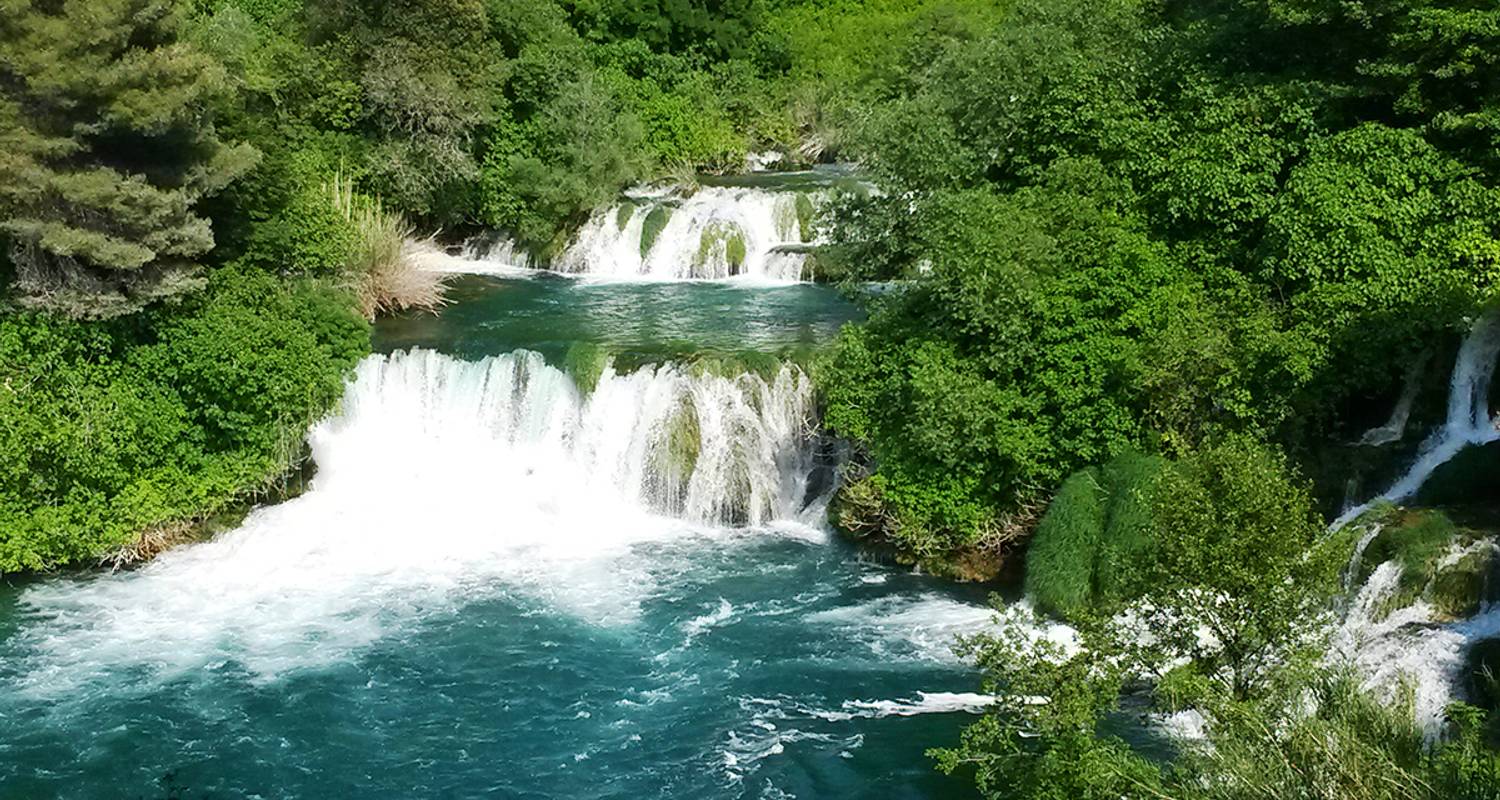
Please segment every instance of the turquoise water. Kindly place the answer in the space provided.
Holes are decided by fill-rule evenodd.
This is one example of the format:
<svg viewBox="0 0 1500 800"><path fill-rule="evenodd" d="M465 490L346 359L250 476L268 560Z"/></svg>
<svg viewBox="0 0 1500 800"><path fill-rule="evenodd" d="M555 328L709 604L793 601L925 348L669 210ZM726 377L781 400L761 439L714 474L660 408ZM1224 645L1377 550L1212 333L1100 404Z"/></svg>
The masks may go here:
<svg viewBox="0 0 1500 800"><path fill-rule="evenodd" d="M453 282L449 295L453 302L439 315L408 313L381 321L374 334L375 350L385 352L417 346L434 348L459 357L476 358L519 348L537 351L551 359L560 358L575 341L599 344L626 357L660 359L704 353L734 353L743 351L795 355L830 339L842 324L861 317L858 307L829 287L801 284L763 286L708 282L590 282L539 271L524 279L466 275Z"/></svg>
<svg viewBox="0 0 1500 800"><path fill-rule="evenodd" d="M953 635L980 629L988 618L982 595L868 561L822 529L795 480L768 508L793 508L760 525L734 527L641 507L631 493L610 488L615 460L582 460L579 442L649 441L637 424L666 386L699 399L700 465L721 449L730 463L755 442L795 440L795 431L710 441L713 408L777 419L764 405L796 400L795 384L759 385L659 371L600 383L615 405L582 398L559 371L515 357L473 364L521 347L556 354L581 337L624 351L671 352L686 345L775 352L826 337L855 310L830 291L811 287L750 290L708 284L588 286L554 279L466 279L440 319L392 319L376 331L383 350L421 345L441 353L369 361L347 395L343 416L313 432L320 471L308 495L253 514L243 527L206 544L175 550L135 573L48 578L0 588L0 797L932 798L970 796L964 784L933 772L925 748L953 743L970 716L976 676L949 651ZM801 474L812 461L777 458L771 477ZM748 407L735 392L762 391Z"/></svg>

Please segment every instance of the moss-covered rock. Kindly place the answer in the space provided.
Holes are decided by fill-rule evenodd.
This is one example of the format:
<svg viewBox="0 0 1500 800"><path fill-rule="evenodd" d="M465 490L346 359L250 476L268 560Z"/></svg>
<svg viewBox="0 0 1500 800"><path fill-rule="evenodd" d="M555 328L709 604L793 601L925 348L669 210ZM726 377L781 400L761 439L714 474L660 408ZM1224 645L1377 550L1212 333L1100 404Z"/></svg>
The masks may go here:
<svg viewBox="0 0 1500 800"><path fill-rule="evenodd" d="M645 259L661 232L668 222L673 212L672 207L665 205L655 205L647 215L643 222L640 241L640 256Z"/></svg>
<svg viewBox="0 0 1500 800"><path fill-rule="evenodd" d="M737 275L743 266L747 256L747 246L743 231L734 223L715 219L703 228L694 266L704 267L720 259L727 266L728 275Z"/></svg>
<svg viewBox="0 0 1500 800"><path fill-rule="evenodd" d="M807 194L799 193L796 197L795 209L800 240L804 242L809 242L813 240L814 236L813 224L814 220L815 208L811 199Z"/></svg>
<svg viewBox="0 0 1500 800"><path fill-rule="evenodd" d="M1360 558L1355 578L1361 584L1384 562L1393 561L1400 567L1401 573L1395 590L1372 609L1373 618L1380 619L1421 599L1427 601L1438 615L1449 618L1463 618L1476 613L1484 603L1496 600L1500 582L1493 579L1493 573L1500 568L1500 553L1488 532L1458 525L1441 509L1408 509L1387 506L1373 510L1344 531L1354 539L1378 525L1379 531L1369 542Z"/></svg>
<svg viewBox="0 0 1500 800"><path fill-rule="evenodd" d="M689 479L696 468L701 449L701 428L696 409L689 401L684 400L667 419L663 453L663 466L666 472L684 483Z"/></svg>
<svg viewBox="0 0 1500 800"><path fill-rule="evenodd" d="M597 343L580 341L572 344L564 355L564 369L573 379L581 392L585 394L591 393L597 386L598 382L610 360L610 355L607 350Z"/></svg>
<svg viewBox="0 0 1500 800"><path fill-rule="evenodd" d="M785 362L783 358L774 354L748 350L735 352L704 353L696 354L690 361L689 368L693 375L707 375L731 379L743 374L752 374L769 381L775 378Z"/></svg>
<svg viewBox="0 0 1500 800"><path fill-rule="evenodd" d="M1442 511L1424 510L1392 511L1384 522L1381 531L1368 543L1361 560L1361 580L1368 578L1375 568L1386 561L1395 560L1402 568L1396 607L1407 605L1418 597L1435 575L1438 561L1458 535L1458 529Z"/></svg>
<svg viewBox="0 0 1500 800"><path fill-rule="evenodd" d="M1497 565L1496 551L1492 546L1480 545L1451 564L1440 567L1433 579L1427 593L1427 599L1439 613L1451 618L1464 618L1477 613L1485 602L1494 600L1493 574Z"/></svg>
<svg viewBox="0 0 1500 800"><path fill-rule="evenodd" d="M637 206L635 201L627 198L620 201L616 211L616 217L615 221L618 230L623 232L629 224L630 219L634 216Z"/></svg>

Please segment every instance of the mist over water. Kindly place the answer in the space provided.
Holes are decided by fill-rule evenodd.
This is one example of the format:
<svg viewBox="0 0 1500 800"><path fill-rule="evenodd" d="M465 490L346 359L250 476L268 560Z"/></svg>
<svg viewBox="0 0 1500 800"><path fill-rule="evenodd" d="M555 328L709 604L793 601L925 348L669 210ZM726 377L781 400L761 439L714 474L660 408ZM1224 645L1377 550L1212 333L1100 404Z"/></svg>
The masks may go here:
<svg viewBox="0 0 1500 800"><path fill-rule="evenodd" d="M360 364L338 412L311 431L318 473L304 496L253 512L243 525L209 542L173 550L138 571L40 579L0 593L0 796L163 797L175 788L208 797L868 797L963 796L961 785L934 773L923 750L950 742L986 699L972 693L976 677L951 651L953 636L986 627L991 616L979 595L866 560L828 534L823 519L829 463L818 445L807 376L794 364L744 371L668 359L627 367L604 366L587 392L558 361L478 323L461 348L439 335L431 348L393 348ZM764 315L766 331L822 326L837 298L813 294L783 307L746 297L744 314L754 318L758 302L803 312L801 319ZM700 293L671 294L678 333L712 340L725 320L696 331L683 327L724 298L719 287L695 284ZM539 307L571 296L569 281L491 281L475 299L496 303L513 288ZM788 334L751 335L740 344L777 353ZM462 301L442 325L475 310Z"/></svg>

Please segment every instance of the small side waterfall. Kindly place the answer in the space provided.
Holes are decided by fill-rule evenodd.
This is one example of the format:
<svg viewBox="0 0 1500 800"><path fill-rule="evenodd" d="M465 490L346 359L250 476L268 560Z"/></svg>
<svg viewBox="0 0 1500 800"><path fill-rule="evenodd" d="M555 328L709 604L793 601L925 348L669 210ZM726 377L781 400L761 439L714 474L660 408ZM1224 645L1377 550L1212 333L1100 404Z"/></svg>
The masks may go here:
<svg viewBox="0 0 1500 800"><path fill-rule="evenodd" d="M802 281L805 254L785 250L785 246L813 244L811 216L826 194L821 191L773 191L744 187L703 187L682 200L666 194L640 194L595 212L553 266L559 272L609 278L686 279L716 280L737 277L782 282Z"/></svg>
<svg viewBox="0 0 1500 800"><path fill-rule="evenodd" d="M1490 388L1500 354L1500 309L1492 308L1484 313L1476 322L1460 348L1451 378L1446 419L1443 425L1424 442L1417 459L1400 479L1374 499L1345 511L1330 527L1336 529L1357 518L1377 502L1399 502L1413 496L1436 469L1451 459L1466 447L1500 440L1500 414L1492 418L1489 407Z"/></svg>
<svg viewBox="0 0 1500 800"><path fill-rule="evenodd" d="M1416 719L1430 737L1441 731L1444 711L1462 682L1462 674L1469 648L1478 641L1500 636L1500 607L1488 604L1472 617L1449 621L1423 598L1393 611L1388 604L1398 588L1403 569L1395 560L1380 564L1351 599L1344 620L1333 632L1332 653L1358 667L1370 687L1389 693L1409 681L1414 691ZM1444 557L1445 563L1452 563L1468 554L1498 547L1492 540L1482 540L1465 547L1453 547Z"/></svg>

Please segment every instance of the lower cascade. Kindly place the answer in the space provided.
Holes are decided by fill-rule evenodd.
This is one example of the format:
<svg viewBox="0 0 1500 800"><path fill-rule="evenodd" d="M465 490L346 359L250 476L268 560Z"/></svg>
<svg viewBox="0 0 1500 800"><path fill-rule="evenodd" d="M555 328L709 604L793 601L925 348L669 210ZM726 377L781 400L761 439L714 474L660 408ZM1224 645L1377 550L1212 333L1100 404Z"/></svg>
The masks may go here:
<svg viewBox="0 0 1500 800"><path fill-rule="evenodd" d="M337 412L310 430L317 473L302 496L254 510L236 529L169 551L138 570L50 578L0 597L0 736L7 757L48 765L20 794L49 797L56 785L84 781L140 797L180 763L186 786L214 789L220 773L248 796L407 796L416 780L430 786L499 787L500 793L589 796L604 782L647 797L667 786L690 797L743 797L748 786L803 796L832 779L840 797L887 775L890 762L913 751L899 719L928 715L953 728L990 701L967 691L973 676L950 648L954 637L987 628L994 614L987 606L961 600L924 577L847 557L822 528L830 463L821 457L808 375L789 363L758 373L671 363L581 375L524 350L472 360L416 348L360 362ZM201 752L236 752L238 760L201 767ZM919 789L938 780L923 769L900 779ZM493 764L506 764L504 783L495 784ZM343 758L344 748L382 758Z"/></svg>
<svg viewBox="0 0 1500 800"><path fill-rule="evenodd" d="M611 503L711 525L758 525L780 519L797 519L806 505L806 492L816 464L809 377L793 366L783 366L769 379L750 373L718 375L674 364L649 366L622 375L606 364L592 392L585 396L566 372L546 364L539 354L524 351L467 362L434 351L416 350L365 359L345 396L343 414L314 430L313 445L321 482L355 481L367 485L429 458L462 459L476 473L501 477L508 471L548 492L609 499Z"/></svg>

